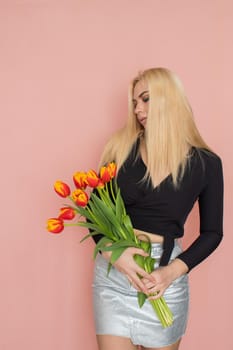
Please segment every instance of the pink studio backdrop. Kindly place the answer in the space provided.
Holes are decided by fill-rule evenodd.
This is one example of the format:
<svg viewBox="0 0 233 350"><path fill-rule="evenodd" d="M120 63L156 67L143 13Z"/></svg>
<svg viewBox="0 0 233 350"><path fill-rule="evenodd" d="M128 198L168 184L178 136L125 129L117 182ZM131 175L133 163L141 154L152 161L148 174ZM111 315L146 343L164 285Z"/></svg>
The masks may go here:
<svg viewBox="0 0 233 350"><path fill-rule="evenodd" d="M91 291L93 261L91 257L94 245L92 241L78 243L85 232L71 227L60 235L53 235L46 232L45 223L47 217L56 216L59 208L64 202L54 195L52 185L57 178L71 183L73 171L95 168L104 144L110 134L124 122L127 112L127 90L130 79L141 69L156 66L168 67L176 72L183 82L201 132L209 145L222 157L225 175L225 238L218 250L208 259L190 273L191 291L191 304L188 328L180 350L213 349L232 349L232 256L230 252L233 242L230 213L230 202L232 191L232 161L231 157L232 135L232 83L233 77L232 26L233 4L231 0L160 1L156 0L79 1L31 0L0 0L0 53L1 165L1 216L0 272L1 278L0 301L0 349L5 350L53 350L97 349L93 321ZM184 246L188 245L198 233L198 211L196 206L187 222Z"/></svg>

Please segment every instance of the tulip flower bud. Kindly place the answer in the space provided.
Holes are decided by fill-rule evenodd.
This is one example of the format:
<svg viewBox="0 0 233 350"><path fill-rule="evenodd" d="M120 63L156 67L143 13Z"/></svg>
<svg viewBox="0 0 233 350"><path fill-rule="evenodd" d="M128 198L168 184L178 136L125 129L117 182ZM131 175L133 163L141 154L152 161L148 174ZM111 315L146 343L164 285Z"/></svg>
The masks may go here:
<svg viewBox="0 0 233 350"><path fill-rule="evenodd" d="M87 172L87 176L86 180L88 185L93 188L97 187L99 183L99 178L95 171L93 170L91 170Z"/></svg>
<svg viewBox="0 0 233 350"><path fill-rule="evenodd" d="M108 164L107 167L108 170L112 179L113 178L116 176L116 172L117 168L115 163L113 162L112 162Z"/></svg>
<svg viewBox="0 0 233 350"><path fill-rule="evenodd" d="M60 209L60 213L58 217L59 219L64 220L72 220L75 216L76 214L74 209L70 207L64 207Z"/></svg>
<svg viewBox="0 0 233 350"><path fill-rule="evenodd" d="M54 185L54 189L58 195L59 195L64 198L70 195L70 189L68 185L63 182L59 180L57 181L56 181Z"/></svg>
<svg viewBox="0 0 233 350"><path fill-rule="evenodd" d="M73 191L71 196L74 201L78 206L85 207L87 205L88 201L88 196L85 191L84 191L80 189L77 189Z"/></svg>
<svg viewBox="0 0 233 350"><path fill-rule="evenodd" d="M84 189L86 188L88 183L87 182L87 174L84 172L76 172L73 176L73 180L76 187L76 188L80 189Z"/></svg>
<svg viewBox="0 0 233 350"><path fill-rule="evenodd" d="M60 233L64 228L63 220L58 218L50 218L49 220L48 218L47 225L47 230L52 233Z"/></svg>
<svg viewBox="0 0 233 350"><path fill-rule="evenodd" d="M105 183L110 181L111 179L111 174L109 169L105 166L103 166L102 168L101 166L100 173L100 179L103 180L101 181Z"/></svg>

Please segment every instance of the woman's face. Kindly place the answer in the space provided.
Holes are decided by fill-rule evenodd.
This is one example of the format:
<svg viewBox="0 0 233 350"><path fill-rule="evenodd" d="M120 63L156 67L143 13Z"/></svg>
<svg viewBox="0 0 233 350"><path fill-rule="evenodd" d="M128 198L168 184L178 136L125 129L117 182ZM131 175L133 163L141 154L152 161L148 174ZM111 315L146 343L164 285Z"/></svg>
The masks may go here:
<svg viewBox="0 0 233 350"><path fill-rule="evenodd" d="M136 116L139 123L145 128L146 124L147 116L149 108L149 94L148 87L147 83L143 80L139 80L136 84L134 88L133 95L133 101L134 112Z"/></svg>

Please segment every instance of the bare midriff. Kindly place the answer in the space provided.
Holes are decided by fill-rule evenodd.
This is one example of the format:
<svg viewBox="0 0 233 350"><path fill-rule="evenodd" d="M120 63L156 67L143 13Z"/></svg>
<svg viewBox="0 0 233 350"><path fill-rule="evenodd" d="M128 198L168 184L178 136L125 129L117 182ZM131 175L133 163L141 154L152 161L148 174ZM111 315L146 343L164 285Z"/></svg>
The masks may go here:
<svg viewBox="0 0 233 350"><path fill-rule="evenodd" d="M147 236L153 244L154 243L163 243L164 238L162 238L164 237L158 234L150 233L148 233L148 232L136 229L134 229L134 231L135 235L139 237L140 241L141 240L147 241L147 238L144 236Z"/></svg>

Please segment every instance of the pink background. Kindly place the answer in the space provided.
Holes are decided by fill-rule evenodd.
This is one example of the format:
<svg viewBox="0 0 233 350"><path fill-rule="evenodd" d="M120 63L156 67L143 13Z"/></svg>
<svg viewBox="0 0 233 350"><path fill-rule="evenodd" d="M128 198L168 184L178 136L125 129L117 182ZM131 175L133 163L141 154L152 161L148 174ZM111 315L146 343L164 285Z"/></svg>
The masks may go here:
<svg viewBox="0 0 233 350"><path fill-rule="evenodd" d="M218 250L208 259L190 273L191 291L191 307L188 328L180 350L213 349L233 349L232 333L232 250L233 239L230 220L230 200L232 196L232 107L233 56L232 43L233 21L233 4L231 0L195 0L191 1L127 0L110 1L106 0L60 1L50 0L0 0L0 52L1 180L1 218L0 271L1 280L0 299L0 349L5 350L34 350L97 349L92 314L91 286L93 262L92 258L93 242L78 243L85 231L69 228L60 235L49 234L45 229L46 217L56 216L59 208L64 202L54 195L52 185L57 178L71 183L73 171L95 168L104 144L112 131L122 125L127 113L127 90L130 79L141 69L157 66L168 67L176 72L184 84L200 130L207 142L222 157L225 175L225 238ZM198 213L196 205L187 223L184 244L186 247L198 233Z"/></svg>

